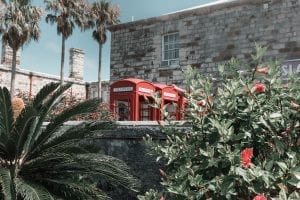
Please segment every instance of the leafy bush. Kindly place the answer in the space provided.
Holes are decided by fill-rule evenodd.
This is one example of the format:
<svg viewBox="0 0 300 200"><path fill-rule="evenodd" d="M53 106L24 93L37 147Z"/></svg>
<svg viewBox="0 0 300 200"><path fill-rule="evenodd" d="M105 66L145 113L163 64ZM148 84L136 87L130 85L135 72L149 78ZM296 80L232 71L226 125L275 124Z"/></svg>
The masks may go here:
<svg viewBox="0 0 300 200"><path fill-rule="evenodd" d="M300 199L300 84L299 77L290 78L288 82L282 81L278 62L264 62L263 56L266 48L257 47L256 54L252 56L253 60L250 66L240 63L234 59L219 68L221 78L216 87L211 77L201 77L195 70L191 69L186 73L186 82L189 93L186 93L187 107L185 114L186 120L192 125L189 130L176 129L175 126L166 130L167 140L165 144L152 144L159 157L167 160L167 165L162 177L165 190L162 199L180 200L185 199L238 199L243 200L286 199L293 200ZM156 199L152 191L139 199Z"/></svg>
<svg viewBox="0 0 300 200"><path fill-rule="evenodd" d="M97 199L108 199L104 191L97 187L95 178L101 178L101 180L111 185L133 190L137 187L137 182L135 178L129 174L129 170L125 163L115 158L90 152L91 148L84 148L81 144L82 140L92 139L99 130L113 127L113 123L100 123L92 122L82 123L67 129L61 129L62 124L74 116L94 111L100 102L96 99L86 101L64 110L52 119L47 126L43 127L43 123L48 115L62 100L61 95L72 85L68 84L61 86L57 83L51 83L43 88L36 96L32 102L28 103L15 120L13 117L13 110L10 95L6 88L0 88L0 186L1 190L0 199L11 200L32 200L73 199L77 200L88 199L92 200Z"/></svg>

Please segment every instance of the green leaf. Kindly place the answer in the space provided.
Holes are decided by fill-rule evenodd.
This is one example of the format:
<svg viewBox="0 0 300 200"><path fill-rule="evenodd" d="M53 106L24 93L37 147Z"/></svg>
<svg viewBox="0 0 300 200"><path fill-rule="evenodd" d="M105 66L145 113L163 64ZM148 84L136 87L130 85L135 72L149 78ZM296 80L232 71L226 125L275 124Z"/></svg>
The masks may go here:
<svg viewBox="0 0 300 200"><path fill-rule="evenodd" d="M234 176L225 176L221 185L221 190L223 194L229 193L227 192L229 191L234 187L234 183L235 181Z"/></svg>
<svg viewBox="0 0 300 200"><path fill-rule="evenodd" d="M13 113L12 109L11 100L10 94L7 88L1 88L0 86L0 130L4 130L0 132L0 133L5 135L5 137L9 137L10 134L12 130L13 118Z"/></svg>
<svg viewBox="0 0 300 200"><path fill-rule="evenodd" d="M49 123L44 131L39 135L38 136L34 145L36 149L41 148L41 144L42 145L48 141L48 139L52 137L56 130L57 132L58 128L60 128L62 124L72 117L81 114L88 113L94 111L97 107L99 105L100 101L99 99L92 99L80 103L72 108L68 109L64 111L56 117Z"/></svg>
<svg viewBox="0 0 300 200"><path fill-rule="evenodd" d="M300 172L293 172L292 174L300 181Z"/></svg>
<svg viewBox="0 0 300 200"><path fill-rule="evenodd" d="M273 118L281 118L282 116L282 114L278 112L276 113L269 114L271 115L268 117Z"/></svg>
<svg viewBox="0 0 300 200"><path fill-rule="evenodd" d="M287 200L287 196L285 191L283 190L281 190L279 194L279 199L282 200Z"/></svg>
<svg viewBox="0 0 300 200"><path fill-rule="evenodd" d="M34 108L39 109L45 100L45 99L49 97L49 95L55 91L59 86L59 83L56 83L52 82L48 84L43 87L37 94L32 102L32 104Z"/></svg>
<svg viewBox="0 0 300 200"><path fill-rule="evenodd" d="M300 193L296 191L293 192L293 193L289 195L288 200L299 200L300 198Z"/></svg>
<svg viewBox="0 0 300 200"><path fill-rule="evenodd" d="M288 168L287 165L283 162L276 162L279 167L285 172Z"/></svg>
<svg viewBox="0 0 300 200"><path fill-rule="evenodd" d="M298 189L300 189L300 183L299 179L298 179L294 177L292 177L292 178L287 181L287 182L293 186L294 186Z"/></svg>
<svg viewBox="0 0 300 200"><path fill-rule="evenodd" d="M4 195L5 200L7 200L16 199L16 195L14 185L14 183L10 173L10 169L0 168L0 181L3 195Z"/></svg>
<svg viewBox="0 0 300 200"><path fill-rule="evenodd" d="M16 190L19 195L23 197L24 200L54 200L54 199L46 189L40 185L35 184L21 179L20 178L16 178L15 183L16 181Z"/></svg>

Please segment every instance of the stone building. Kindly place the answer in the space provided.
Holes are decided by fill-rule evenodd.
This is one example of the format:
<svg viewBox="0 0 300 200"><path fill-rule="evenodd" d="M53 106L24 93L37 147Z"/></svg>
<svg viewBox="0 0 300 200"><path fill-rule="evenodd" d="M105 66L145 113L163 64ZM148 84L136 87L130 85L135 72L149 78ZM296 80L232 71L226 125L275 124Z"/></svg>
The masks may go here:
<svg viewBox="0 0 300 200"><path fill-rule="evenodd" d="M79 99L85 99L97 97L97 82L86 82L83 80L84 64L84 53L81 49L71 48L70 51L69 66L70 70L68 78L65 79L65 82L73 82L72 88L68 91L70 96L71 95ZM17 60L16 85L16 92L28 95L30 97L34 96L42 87L48 83L53 82L60 82L60 77L58 76L25 70L20 67L20 52L18 52ZM10 47L3 45L2 49L0 69L0 86L10 88L11 73L12 55L12 51ZM109 82L103 80L102 85L102 95L104 103L109 101Z"/></svg>
<svg viewBox="0 0 300 200"><path fill-rule="evenodd" d="M211 3L157 17L116 25L109 28L112 34L111 51L111 82L124 78L134 77L156 82L160 82L169 84L173 83L183 86L183 80L182 71L189 65L198 68L200 73L205 74L211 74L216 77L218 76L217 69L218 64L223 63L234 57L244 61L249 60L254 49L255 42L268 47L267 57L277 58L283 62L295 64L299 63L300 55L300 0L221 0Z"/></svg>

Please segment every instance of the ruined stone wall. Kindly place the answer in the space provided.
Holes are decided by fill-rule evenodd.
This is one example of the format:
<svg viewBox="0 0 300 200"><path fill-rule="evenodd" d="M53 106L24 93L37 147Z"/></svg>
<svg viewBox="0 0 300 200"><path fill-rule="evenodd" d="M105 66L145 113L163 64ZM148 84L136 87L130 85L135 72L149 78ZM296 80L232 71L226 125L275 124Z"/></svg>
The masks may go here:
<svg viewBox="0 0 300 200"><path fill-rule="evenodd" d="M250 60L256 42L269 48L265 56L281 59L282 61L300 58L300 0L238 0L230 2L162 16L148 19L114 26L110 28L112 33L111 54L111 81L115 81L123 78L133 77L145 79L150 81L183 85L183 81L182 71L189 65L197 67L202 74L211 74L217 77L217 65L226 61L232 57L236 57L244 61ZM171 66L162 66L162 36L165 34L179 32L179 61L177 65Z"/></svg>
<svg viewBox="0 0 300 200"><path fill-rule="evenodd" d="M110 99L109 97L110 93L110 82L108 81L102 81L101 84L102 82L101 93L102 101L106 103L109 103ZM91 82L88 86L88 92L89 90L88 97L91 98L97 98L98 96L98 82Z"/></svg>
<svg viewBox="0 0 300 200"><path fill-rule="evenodd" d="M25 70L19 69L17 70L16 79L16 93L21 92L21 93L33 96L37 94L37 93L42 87L51 82L59 82L60 78L57 76L46 74L34 72L27 71ZM76 81L73 79L68 79L64 80L67 82L72 82L73 84L72 88L68 91L72 96L76 96L76 98L85 99L86 97L86 86L85 82ZM0 65L0 86L10 88L11 73L11 69Z"/></svg>

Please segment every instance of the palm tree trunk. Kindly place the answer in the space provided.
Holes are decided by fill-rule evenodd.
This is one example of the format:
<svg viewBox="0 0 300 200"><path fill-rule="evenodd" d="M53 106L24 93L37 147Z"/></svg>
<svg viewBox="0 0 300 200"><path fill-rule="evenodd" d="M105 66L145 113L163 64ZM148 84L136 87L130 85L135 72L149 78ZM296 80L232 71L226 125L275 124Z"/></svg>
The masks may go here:
<svg viewBox="0 0 300 200"><path fill-rule="evenodd" d="M65 37L62 33L62 42L61 57L61 62L60 77L60 84L63 85L64 81L64 67L65 51Z"/></svg>
<svg viewBox="0 0 300 200"><path fill-rule="evenodd" d="M99 43L99 57L98 72L98 98L100 99L102 98L101 91L101 85L102 87L101 82L101 69L102 53L102 45L103 44Z"/></svg>
<svg viewBox="0 0 300 200"><path fill-rule="evenodd" d="M13 99L15 92L15 85L16 69L16 63L17 51L14 47L13 50L13 55L12 62L11 77L10 91L11 99Z"/></svg>

